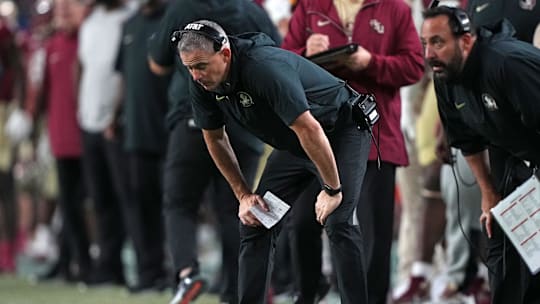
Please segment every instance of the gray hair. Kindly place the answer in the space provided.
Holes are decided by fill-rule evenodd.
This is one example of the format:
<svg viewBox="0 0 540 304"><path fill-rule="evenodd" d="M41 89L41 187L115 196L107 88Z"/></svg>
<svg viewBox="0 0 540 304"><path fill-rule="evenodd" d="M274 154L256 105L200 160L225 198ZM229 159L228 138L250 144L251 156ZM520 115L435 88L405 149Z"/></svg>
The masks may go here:
<svg viewBox="0 0 540 304"><path fill-rule="evenodd" d="M208 52L215 52L214 45L217 42L207 36L201 34L194 31L187 31L182 34L177 46L178 51L179 53L186 52L190 52L198 50L202 50ZM224 37L228 37L227 36L223 28L215 22L207 20L199 20L192 23L197 23L202 24L211 28L215 30ZM229 44L228 39L226 39L222 46L228 46Z"/></svg>

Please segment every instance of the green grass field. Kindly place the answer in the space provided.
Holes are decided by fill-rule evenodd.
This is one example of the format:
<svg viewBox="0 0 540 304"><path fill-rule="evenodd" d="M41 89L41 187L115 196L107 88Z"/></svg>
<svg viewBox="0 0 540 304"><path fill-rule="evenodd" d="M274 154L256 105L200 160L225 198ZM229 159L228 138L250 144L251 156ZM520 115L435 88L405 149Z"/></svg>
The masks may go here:
<svg viewBox="0 0 540 304"><path fill-rule="evenodd" d="M54 281L36 284L35 282L10 275L0 275L0 304L167 304L171 297L170 291L166 291L162 293L151 293L140 295L130 295L125 289L117 287L102 287L89 289L82 285L68 284L58 281ZM202 295L194 304L214 304L218 303L218 298L213 296Z"/></svg>

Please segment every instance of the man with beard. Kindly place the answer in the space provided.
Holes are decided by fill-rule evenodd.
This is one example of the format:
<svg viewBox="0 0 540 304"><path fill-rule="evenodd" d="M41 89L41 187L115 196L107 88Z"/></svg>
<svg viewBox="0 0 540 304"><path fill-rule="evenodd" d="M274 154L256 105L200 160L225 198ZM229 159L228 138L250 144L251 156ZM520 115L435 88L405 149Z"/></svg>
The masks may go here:
<svg viewBox="0 0 540 304"><path fill-rule="evenodd" d="M167 108L167 89L170 78L166 76L159 76L152 73L146 61L148 54L147 47L150 37L159 30L160 21L164 15L166 6L163 0L139 0L140 7L136 14L123 24L121 43L114 69L121 74L122 94L116 108L115 117L105 132L109 139L121 139L126 161L126 174L129 204L124 216L126 231L132 242L136 257L137 284L129 287L130 291L136 293L151 291L160 291L166 287L164 263L164 244L161 203L161 182L163 157L166 146L166 131L164 121Z"/></svg>
<svg viewBox="0 0 540 304"><path fill-rule="evenodd" d="M421 30L421 39L425 49L425 58L433 70L439 110L450 145L461 149L479 184L482 196L482 215L480 219L488 237L488 265L490 272L490 285L492 292L492 303L537 303L540 299L540 290L534 287L540 283L539 276L530 274L528 269L489 212L501 199L526 178L523 161L527 161L534 166L540 164L539 126L540 120L540 109L534 106L540 87L540 51L529 44L512 38L513 28L506 20L489 27L483 27L476 33L466 13L462 10L443 6L432 8L424 13L425 20ZM520 162L492 161L488 167L485 150L495 146L516 157Z"/></svg>
<svg viewBox="0 0 540 304"><path fill-rule="evenodd" d="M94 286L106 284L125 284L121 255L122 249L125 239L124 218L131 204L128 198L125 157L119 138L113 138L107 135L107 130L114 118L114 111L120 91L120 74L114 71L114 66L122 36L122 25L134 12L120 0L96 0L93 10L80 27L77 53L79 62L77 117L81 133L83 174L88 194L93 203L96 221L96 242L99 248L99 252L92 275L88 278L87 283Z"/></svg>

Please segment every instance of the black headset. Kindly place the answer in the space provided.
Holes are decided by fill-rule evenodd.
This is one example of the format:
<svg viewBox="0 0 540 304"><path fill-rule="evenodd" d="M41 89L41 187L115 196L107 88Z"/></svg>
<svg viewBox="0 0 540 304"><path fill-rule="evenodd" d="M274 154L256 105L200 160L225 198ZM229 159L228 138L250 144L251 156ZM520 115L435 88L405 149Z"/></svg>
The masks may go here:
<svg viewBox="0 0 540 304"><path fill-rule="evenodd" d="M207 25L201 23L193 22L195 23L190 23L185 26L183 30L179 30L172 33L171 38L171 42L177 44L181 39L184 34L190 32L198 34L203 36L213 41L213 47L216 52L220 51L223 45L227 43L227 37L215 29Z"/></svg>
<svg viewBox="0 0 540 304"><path fill-rule="evenodd" d="M452 31L455 35L460 36L466 33L471 33L471 21L467 13L463 10L459 8L454 7L444 6L444 7L449 9L452 13L453 17L455 21L455 26L453 26ZM428 7L430 9L437 7L440 1L438 0L433 0Z"/></svg>

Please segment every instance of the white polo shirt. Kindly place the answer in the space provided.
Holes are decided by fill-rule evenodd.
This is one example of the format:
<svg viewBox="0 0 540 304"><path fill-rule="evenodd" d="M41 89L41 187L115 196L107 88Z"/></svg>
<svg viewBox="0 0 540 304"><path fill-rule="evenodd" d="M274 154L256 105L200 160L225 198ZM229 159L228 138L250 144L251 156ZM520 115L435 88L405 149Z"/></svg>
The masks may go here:
<svg viewBox="0 0 540 304"><path fill-rule="evenodd" d="M124 7L108 11L101 5L94 8L92 12L82 24L79 35L78 57L82 65L82 73L80 82L79 93L78 121L82 129L89 132L101 132L110 124L113 118L116 100L118 96L120 87L120 75L113 70L120 44L122 24L133 12L132 8Z"/></svg>

